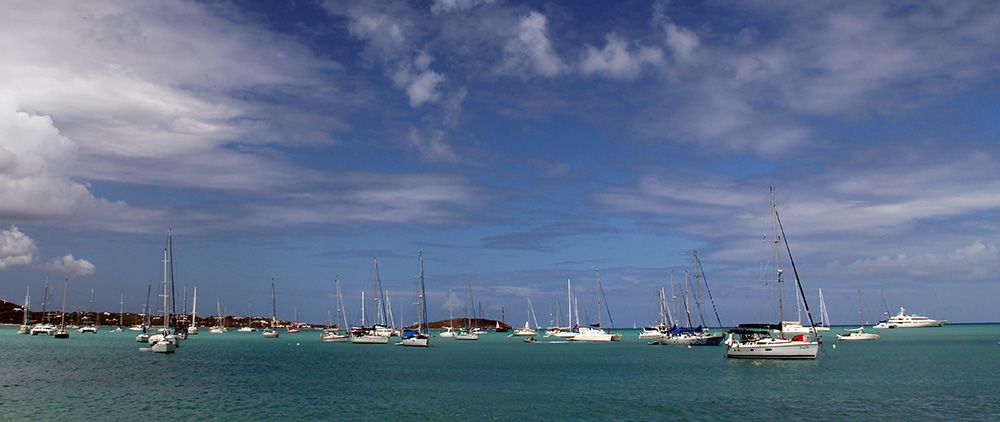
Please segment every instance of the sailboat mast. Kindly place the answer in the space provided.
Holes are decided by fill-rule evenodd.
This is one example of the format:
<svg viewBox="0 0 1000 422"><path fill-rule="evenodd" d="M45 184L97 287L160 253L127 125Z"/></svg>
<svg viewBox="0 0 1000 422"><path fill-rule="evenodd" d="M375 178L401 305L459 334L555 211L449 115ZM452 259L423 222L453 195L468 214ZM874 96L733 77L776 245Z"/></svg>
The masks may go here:
<svg viewBox="0 0 1000 422"><path fill-rule="evenodd" d="M865 323L865 321L863 315L863 304L862 300L861 291L862 290L858 289L859 315L859 323L862 327Z"/></svg>
<svg viewBox="0 0 1000 422"><path fill-rule="evenodd" d="M602 328L603 317L602 319L600 291L601 288L600 283L599 268L595 266L594 270L595 276L595 293L596 309L598 321L598 328Z"/></svg>
<svg viewBox="0 0 1000 422"><path fill-rule="evenodd" d="M124 297L124 293L122 290L120 293L120 312L118 322L118 326L121 327L123 326L123 311Z"/></svg>
<svg viewBox="0 0 1000 422"><path fill-rule="evenodd" d="M272 315L271 328L276 328L276 283L274 278L272 276Z"/></svg>
<svg viewBox="0 0 1000 422"><path fill-rule="evenodd" d="M60 324L61 328L66 326L65 325L65 311L66 301L68 286L68 278L66 278L64 284L64 292L62 304L61 317L61 322Z"/></svg>
<svg viewBox="0 0 1000 422"><path fill-rule="evenodd" d="M23 307L23 325L27 325L29 320L29 314L30 292L30 286L26 286L26 294Z"/></svg>
<svg viewBox="0 0 1000 422"><path fill-rule="evenodd" d="M687 318L688 327L691 328L693 327L690 310L689 301L690 282L689 281L689 272L685 270L685 281L683 302Z"/></svg>
<svg viewBox="0 0 1000 422"><path fill-rule="evenodd" d="M50 323L51 319L46 310L48 302L49 294L49 281L47 276L46 278L44 288L43 298L42 305L42 315L46 322L46 323Z"/></svg>
<svg viewBox="0 0 1000 422"><path fill-rule="evenodd" d="M774 246L775 266L777 277L776 283L777 287L778 313L778 322L783 321L783 312L782 289L783 280L782 277L782 271L780 263L780 246L781 240L779 232L779 225L778 221L774 187L769 187L770 191L772 214L773 238L772 242Z"/></svg>
<svg viewBox="0 0 1000 422"><path fill-rule="evenodd" d="M191 324L193 325L197 325L196 322L197 297L197 286L195 286L194 289L193 303L192 310L192 319Z"/></svg>
<svg viewBox="0 0 1000 422"><path fill-rule="evenodd" d="M790 264L793 270L793 274L795 279L795 285L802 300L803 305L810 322L810 326L815 330L815 323L805 295L799 276L797 272L797 268L794 262L787 239L784 235L782 224L776 206L774 208L774 217L777 224L780 235L785 246L785 249L789 258ZM772 186L771 190L772 194L772 203L774 203L774 190Z"/></svg>
<svg viewBox="0 0 1000 422"><path fill-rule="evenodd" d="M340 283L339 280L339 274L335 279L335 283L337 298L338 321L337 322L339 328L348 329L347 319L346 314L343 303ZM343 326L340 326L341 321L343 321Z"/></svg>
<svg viewBox="0 0 1000 422"><path fill-rule="evenodd" d="M694 267L693 270L696 288L696 305L699 317L700 325L705 326L705 321L703 315L703 311L702 307L703 303L703 299L701 291L702 281L702 275L700 269L700 261L698 251L694 249L693 254L693 263Z"/></svg>
<svg viewBox="0 0 1000 422"><path fill-rule="evenodd" d="M571 279L567 279L567 318L568 326L573 327L573 296L572 292Z"/></svg>
<svg viewBox="0 0 1000 422"><path fill-rule="evenodd" d="M420 319L418 323L418 332L423 333L428 320L427 313L425 286L424 273L424 261L422 251L418 251L419 263L420 291L418 297L418 302L420 314Z"/></svg>
<svg viewBox="0 0 1000 422"><path fill-rule="evenodd" d="M170 310L168 306L170 297L168 293L168 276L167 271L169 263L169 258L168 251L166 248L164 251L164 258L163 262L164 266L163 293L163 328L167 329L169 324L169 320Z"/></svg>
<svg viewBox="0 0 1000 422"><path fill-rule="evenodd" d="M144 331L151 324L150 305L149 305L151 293L151 281L149 281L147 285L147 297L143 312L143 319L142 323ZM147 323L147 319L149 320Z"/></svg>
<svg viewBox="0 0 1000 422"><path fill-rule="evenodd" d="M366 326L366 322L365 297L365 293L362 289L361 296L361 326L364 327Z"/></svg>

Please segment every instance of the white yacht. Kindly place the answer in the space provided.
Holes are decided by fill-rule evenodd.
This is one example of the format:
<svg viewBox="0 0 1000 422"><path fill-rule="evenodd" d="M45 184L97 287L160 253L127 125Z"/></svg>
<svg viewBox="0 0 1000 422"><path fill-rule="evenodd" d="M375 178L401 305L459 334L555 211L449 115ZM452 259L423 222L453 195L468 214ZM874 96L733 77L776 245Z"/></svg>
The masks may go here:
<svg viewBox="0 0 1000 422"><path fill-rule="evenodd" d="M456 337L457 333L455 332L453 327L449 326L445 326L446 331L438 333L439 338L440 337L447 338L452 338Z"/></svg>
<svg viewBox="0 0 1000 422"><path fill-rule="evenodd" d="M936 320L926 317L913 314L906 314L905 308L901 307L898 314L884 321L880 321L874 328L912 328L941 327L947 322L943 320Z"/></svg>
<svg viewBox="0 0 1000 422"><path fill-rule="evenodd" d="M599 328L583 326L585 327L579 327L578 332L570 340L585 342L609 342L613 340L613 335Z"/></svg>
<svg viewBox="0 0 1000 422"><path fill-rule="evenodd" d="M864 333L864 327L860 327L856 329L845 329L845 334L839 334L836 336L838 340L850 341L865 340L876 340L880 339L880 334L874 333Z"/></svg>
<svg viewBox="0 0 1000 422"><path fill-rule="evenodd" d="M169 248L164 250L164 262L163 299L163 326L156 335L149 336L148 341L149 347L139 349L140 351L158 353L174 353L178 345L178 340L171 332L169 325L170 318L169 307L169 300L168 266L170 262L168 250Z"/></svg>

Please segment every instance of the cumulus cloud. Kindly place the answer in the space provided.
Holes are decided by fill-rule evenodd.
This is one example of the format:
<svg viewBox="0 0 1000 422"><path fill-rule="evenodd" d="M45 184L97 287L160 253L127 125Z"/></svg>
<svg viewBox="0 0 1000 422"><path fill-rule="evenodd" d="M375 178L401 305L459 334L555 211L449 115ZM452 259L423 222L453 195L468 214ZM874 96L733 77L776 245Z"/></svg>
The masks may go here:
<svg viewBox="0 0 1000 422"><path fill-rule="evenodd" d="M37 248L33 240L25 234L19 230L17 226L11 226L9 230L0 230L0 270L10 267L27 265L33 262Z"/></svg>
<svg viewBox="0 0 1000 422"><path fill-rule="evenodd" d="M638 76L643 65L659 66L663 64L663 52L658 48L637 45L630 50L628 43L621 37L614 33L606 34L606 45L600 49L587 45L585 56L579 67L584 74L601 74L618 79L633 79Z"/></svg>
<svg viewBox="0 0 1000 422"><path fill-rule="evenodd" d="M539 12L533 11L518 21L514 32L503 46L504 56L499 72L506 74L523 77L531 76L535 74L547 77L555 76L563 72L565 65L555 52L547 32L547 17Z"/></svg>
<svg viewBox="0 0 1000 422"><path fill-rule="evenodd" d="M60 258L56 258L45 264L43 268L48 271L65 275L71 277L85 277L94 275L96 271L95 266L87 260L74 258L72 254Z"/></svg>
<svg viewBox="0 0 1000 422"><path fill-rule="evenodd" d="M429 68L432 58L426 51L420 51L411 62L405 61L400 63L392 77L393 82L407 93L411 107L415 108L427 103L437 102L442 97L437 87L445 81L445 76Z"/></svg>

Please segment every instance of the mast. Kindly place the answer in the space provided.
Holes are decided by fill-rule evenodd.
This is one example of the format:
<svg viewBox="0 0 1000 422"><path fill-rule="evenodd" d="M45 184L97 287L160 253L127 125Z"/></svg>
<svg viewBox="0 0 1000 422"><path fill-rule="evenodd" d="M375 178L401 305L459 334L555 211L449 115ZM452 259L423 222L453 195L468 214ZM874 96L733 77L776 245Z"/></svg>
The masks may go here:
<svg viewBox="0 0 1000 422"><path fill-rule="evenodd" d="M23 307L23 321L22 325L27 325L29 321L29 314L30 292L30 286L26 286L26 294Z"/></svg>
<svg viewBox="0 0 1000 422"><path fill-rule="evenodd" d="M423 333L427 322L427 314L425 286L424 271L424 261L422 251L418 251L419 263L419 268L420 290L418 294L419 320L418 325L418 332Z"/></svg>
<svg viewBox="0 0 1000 422"><path fill-rule="evenodd" d="M68 278L65 279L64 288L64 292L62 304L61 319L60 327L61 329L65 328L65 311L66 301L68 286Z"/></svg>
<svg viewBox="0 0 1000 422"><path fill-rule="evenodd" d="M537 324L537 319L533 310L533 306L531 301L529 297L527 299L529 306L529 310L533 321L535 325L535 330L539 328L538 322Z"/></svg>
<svg viewBox="0 0 1000 422"><path fill-rule="evenodd" d="M274 278L272 276L272 315L271 328L276 328L276 283Z"/></svg>
<svg viewBox="0 0 1000 422"><path fill-rule="evenodd" d="M571 279L567 279L567 319L568 325L571 329L573 325L573 296L572 292Z"/></svg>
<svg viewBox="0 0 1000 422"><path fill-rule="evenodd" d="M813 332L815 332L815 323L806 299L797 270L794 260L790 251L790 247L784 234L780 218L776 206L774 208L774 218L777 223L779 231L792 267L796 285L798 292L802 299L803 305L810 322L810 327L813 328ZM774 202L774 190L772 186L771 190L772 196L772 205Z"/></svg>
<svg viewBox="0 0 1000 422"><path fill-rule="evenodd" d="M600 296L600 283L599 268L595 266L594 270L595 278L595 297L596 309L598 321L598 328L603 328L602 325L601 301Z"/></svg>
<svg viewBox="0 0 1000 422"><path fill-rule="evenodd" d="M118 322L118 326L121 327L123 326L123 311L124 297L124 293L122 290L120 293L120 310Z"/></svg>
<svg viewBox="0 0 1000 422"><path fill-rule="evenodd" d="M698 270L702 277L702 279L705 285L706 291L709 297L712 307L714 313L717 319L718 327L722 328L721 318L720 317L713 297L707 280L707 276L704 271L702 264L699 257L698 261Z"/></svg>
<svg viewBox="0 0 1000 422"><path fill-rule="evenodd" d="M217 323L219 327L223 326L222 318L221 303L220 299L217 296Z"/></svg>
<svg viewBox="0 0 1000 422"><path fill-rule="evenodd" d="M171 301L170 300L171 307L171 311L176 314L176 304L175 298L176 296L174 288L174 273L172 249L172 228L168 228L167 251L167 256L168 266L165 266L165 278L167 269L169 266L169 277ZM166 284L166 277L165 282Z"/></svg>
<svg viewBox="0 0 1000 422"><path fill-rule="evenodd" d="M337 301L338 319L337 323L339 328L341 328L340 324L343 320L343 329L349 329L347 322L346 312L345 311L342 298L341 288L338 275L335 279L335 284L337 297Z"/></svg>
<svg viewBox="0 0 1000 422"><path fill-rule="evenodd" d="M197 326L196 316L197 302L197 286L194 286L194 291L192 311L191 318L192 318L191 325L193 326Z"/></svg>
<svg viewBox="0 0 1000 422"><path fill-rule="evenodd" d="M696 304L699 317L700 325L705 326L705 322L702 309L703 299L701 292L702 280L702 274L700 270L700 260L697 249L693 251L694 268L693 270L695 279L696 289Z"/></svg>
<svg viewBox="0 0 1000 422"><path fill-rule="evenodd" d="M824 326L830 326L829 318L825 301L821 288L819 288L820 312L820 316L821 320L820 324Z"/></svg>
<svg viewBox="0 0 1000 422"><path fill-rule="evenodd" d="M863 304L861 294L861 289L858 289L858 295L859 309L858 314L859 312L859 322L860 326L864 326L865 322L863 314Z"/></svg>
<svg viewBox="0 0 1000 422"><path fill-rule="evenodd" d="M769 187L771 200L773 233L773 240L775 260L775 266L777 277L776 283L777 287L778 313L778 319L779 325L783 320L783 312L782 289L783 280L782 271L780 264L780 248L781 238L779 232L779 226L775 196L775 191L773 187Z"/></svg>
<svg viewBox="0 0 1000 422"><path fill-rule="evenodd" d="M685 282L683 302L685 310L687 317L688 328L693 328L690 310L689 301L690 282L689 281L689 272L685 270Z"/></svg>
<svg viewBox="0 0 1000 422"><path fill-rule="evenodd" d="M144 333L147 327L151 325L150 305L149 304L151 293L151 281L149 281L147 287L147 297L143 312L143 319L142 324Z"/></svg>
<svg viewBox="0 0 1000 422"><path fill-rule="evenodd" d="M163 262L164 266L163 295L163 328L166 330L169 326L169 315L170 317L169 301L170 297L168 289L168 274L167 274L169 263L170 263L168 249L164 249L164 258Z"/></svg>
<svg viewBox="0 0 1000 422"><path fill-rule="evenodd" d="M49 286L48 277L46 277L45 281L43 297L42 306L42 317L45 319L46 323L50 323L52 318L47 314L46 310L48 302L49 294Z"/></svg>
<svg viewBox="0 0 1000 422"><path fill-rule="evenodd" d="M362 327L366 327L366 320L365 299L365 293L362 289L361 296L361 325Z"/></svg>

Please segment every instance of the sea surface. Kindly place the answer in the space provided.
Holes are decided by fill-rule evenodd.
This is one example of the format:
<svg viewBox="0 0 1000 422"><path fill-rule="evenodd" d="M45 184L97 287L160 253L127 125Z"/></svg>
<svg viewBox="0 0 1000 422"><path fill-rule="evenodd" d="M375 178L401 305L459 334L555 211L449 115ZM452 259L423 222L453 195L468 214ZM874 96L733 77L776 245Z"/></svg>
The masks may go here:
<svg viewBox="0 0 1000 422"><path fill-rule="evenodd" d="M624 341L604 344L528 344L502 333L491 333L472 343L434 337L430 349L320 342L318 330L282 335L279 339L263 339L259 333L198 334L183 342L175 355L140 353L134 332L87 334L72 333L65 341L46 336L17 336L14 328L0 328L0 420L329 420L386 419L449 420L565 420L614 419L618 420L709 419L780 420L811 418L853 420L1000 419L1000 325L952 325L941 328L882 330L882 340L866 342L837 342L833 332L827 333L819 358L813 361L770 361L726 360L723 347L648 346L633 330L622 330Z"/></svg>

